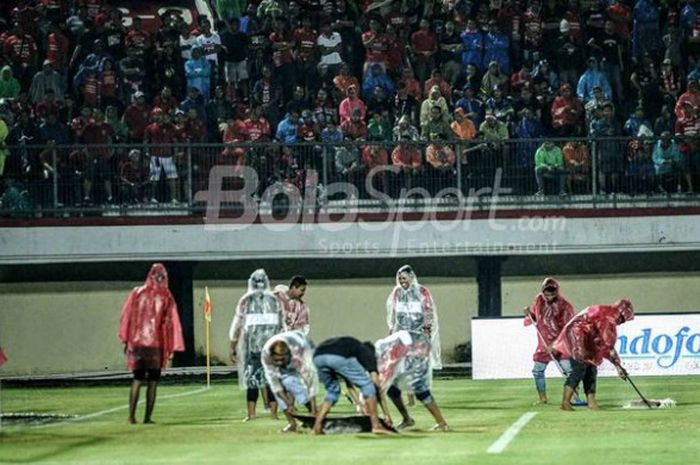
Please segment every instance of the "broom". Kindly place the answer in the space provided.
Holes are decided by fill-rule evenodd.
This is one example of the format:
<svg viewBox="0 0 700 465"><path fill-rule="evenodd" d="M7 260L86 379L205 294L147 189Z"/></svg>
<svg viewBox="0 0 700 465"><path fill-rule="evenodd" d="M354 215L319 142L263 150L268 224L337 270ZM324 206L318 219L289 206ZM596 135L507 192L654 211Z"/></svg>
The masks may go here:
<svg viewBox="0 0 700 465"><path fill-rule="evenodd" d="M676 406L675 400L669 398L661 400L649 399L646 398L637 387L625 369L621 365L614 363L617 368L621 370L625 377L624 380L629 382L642 401L632 401L622 407L625 408L643 408L644 405L650 409L661 408L671 408Z"/></svg>

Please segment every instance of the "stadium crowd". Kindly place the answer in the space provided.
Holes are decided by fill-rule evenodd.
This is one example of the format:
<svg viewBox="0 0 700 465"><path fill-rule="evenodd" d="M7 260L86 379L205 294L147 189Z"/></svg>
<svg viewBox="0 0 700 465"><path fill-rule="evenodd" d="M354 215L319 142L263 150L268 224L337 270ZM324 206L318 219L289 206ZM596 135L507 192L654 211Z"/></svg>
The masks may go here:
<svg viewBox="0 0 700 465"><path fill-rule="evenodd" d="M591 168L595 165L599 193L694 192L700 167L698 132L700 128L700 1L620 0L504 0L476 1L365 0L211 0L216 18L195 17L189 25L176 8L147 24L137 16L126 22L116 3L103 0L5 0L0 7L0 159L5 205L12 203L19 185L28 186L32 203L47 205L54 176L60 180L60 203L182 201L184 169L194 169L195 183L202 182L213 163L256 167L264 186L281 179L303 186L304 169L328 167L331 180L346 180L359 185L370 168L392 164L398 172L377 177L379 190L391 190L387 185L441 187L454 185L459 174L464 188L488 185L499 167L523 194L544 193L547 178L553 178L556 193L591 192ZM206 149L190 144L224 144ZM259 144L276 140L280 145Z"/></svg>

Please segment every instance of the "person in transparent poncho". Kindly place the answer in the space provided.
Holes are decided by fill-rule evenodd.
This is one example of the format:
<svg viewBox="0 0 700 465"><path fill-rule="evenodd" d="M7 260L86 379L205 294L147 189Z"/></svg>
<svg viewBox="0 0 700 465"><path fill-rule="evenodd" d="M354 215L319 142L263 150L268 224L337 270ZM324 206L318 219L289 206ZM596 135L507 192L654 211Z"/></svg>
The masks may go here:
<svg viewBox="0 0 700 465"><path fill-rule="evenodd" d="M437 422L430 431L448 431L449 428L440 410L429 389L431 373L431 363L430 359L431 347L427 339L418 333L401 330L385 338L378 340L375 345L380 384L380 388L393 401L403 418L397 429L402 429L415 424L414 420L410 417L406 408L401 399L401 391L404 390L413 394L421 401Z"/></svg>
<svg viewBox="0 0 700 465"><path fill-rule="evenodd" d="M429 290L420 284L414 271L410 265L403 265L396 273L396 285L389 295L387 302L387 322L390 334L400 330L405 330L425 338L430 343L431 349L430 355L431 369L442 369L440 339L436 305ZM409 402L413 404L413 398L409 396ZM432 382L432 373L429 380Z"/></svg>
<svg viewBox="0 0 700 465"><path fill-rule="evenodd" d="M255 419L255 410L258 397L259 389L266 389L269 399L273 399L265 380L264 372L261 361L261 354L264 344L273 336L284 330L284 322L281 303L271 291L268 277L263 269L253 271L248 281L248 290L240 299L229 331L230 345L230 357L232 362L237 364L239 385L242 390L246 390L247 414L244 421ZM276 419L277 409L277 403L271 400L270 409L272 417Z"/></svg>
<svg viewBox="0 0 700 465"><path fill-rule="evenodd" d="M265 344L262 350L262 363L267 381L277 402L287 418L288 424L281 432L293 432L297 430L297 424L293 416L296 412L294 405L295 401L305 406L313 416L316 412L315 394L318 390L318 377L316 369L313 363L313 354L314 350L303 332L296 330L281 333L269 339Z"/></svg>

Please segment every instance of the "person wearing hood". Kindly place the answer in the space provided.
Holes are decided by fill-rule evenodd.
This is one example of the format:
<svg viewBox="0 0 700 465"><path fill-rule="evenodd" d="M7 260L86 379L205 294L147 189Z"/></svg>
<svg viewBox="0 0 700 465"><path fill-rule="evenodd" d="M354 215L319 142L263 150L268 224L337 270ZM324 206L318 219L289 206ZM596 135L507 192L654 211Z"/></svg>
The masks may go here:
<svg viewBox="0 0 700 465"><path fill-rule="evenodd" d="M260 389L267 389L270 401L270 409L272 417L276 419L277 411L277 405L269 391L269 387L266 383L261 358L261 353L266 342L273 336L281 332L285 329L282 304L270 289L269 279L264 269L258 269L253 272L248 281L248 289L238 302L233 320L229 330L230 348L230 359L238 368L238 377L240 389L246 391L246 400L247 414L243 421L255 420L256 414L255 409Z"/></svg>
<svg viewBox="0 0 700 465"><path fill-rule="evenodd" d="M0 71L0 98L8 98L15 99L19 96L21 88L19 81L13 76L12 68L8 65L5 65Z"/></svg>
<svg viewBox="0 0 700 465"><path fill-rule="evenodd" d="M63 84L63 78L61 74L54 70L51 61L45 59L42 70L36 73L33 78L31 86L29 90L29 94L31 101L35 104L43 100L46 93L49 89L53 90L55 95L61 96L64 95L65 91Z"/></svg>
<svg viewBox="0 0 700 465"><path fill-rule="evenodd" d="M465 30L461 34L461 38L463 46L462 51L461 65L463 70L466 69L467 65L472 64L479 68L482 64L483 44L484 40L483 36L478 27L475 20L471 18L468 18Z"/></svg>
<svg viewBox="0 0 700 465"><path fill-rule="evenodd" d="M614 347L617 340L617 326L633 319L634 313L632 303L626 299L622 299L611 305L592 305L580 312L569 321L551 346L564 357L571 359L571 369L566 380L562 399L561 410L573 411L571 403L574 392L582 380L589 408L598 411L599 407L596 398L597 367L607 358L616 368L620 377L625 381L627 374L621 364L620 358Z"/></svg>
<svg viewBox="0 0 700 465"><path fill-rule="evenodd" d="M612 97L612 92L610 84L608 80L602 72L598 68L598 62L595 57L589 57L587 61L587 70L583 73L579 79L577 87L577 96L584 104L594 97L593 91L596 86L600 86L606 99L611 101Z"/></svg>
<svg viewBox="0 0 700 465"><path fill-rule="evenodd" d="M560 87L559 94L554 100L551 107L552 125L557 136L562 137L567 137L576 135L581 132L584 113L584 109L580 101L573 94L573 90L571 85L567 83Z"/></svg>
<svg viewBox="0 0 700 465"><path fill-rule="evenodd" d="M535 298L532 305L524 308L524 326L535 325L538 343L533 356L534 366L532 371L540 403L545 405L548 401L546 390L545 371L549 362L553 359L558 362L566 373L571 371L570 361L554 351L552 345L565 325L576 314L573 306L560 292L560 285L554 278L548 277L541 283L541 291Z"/></svg>
<svg viewBox="0 0 700 465"><path fill-rule="evenodd" d="M194 46L192 49L192 57L185 62L185 72L187 80L187 87L193 87L197 88L206 101L210 98L210 77L212 68L210 62L203 55L203 48L199 46Z"/></svg>
<svg viewBox="0 0 700 465"><path fill-rule="evenodd" d="M402 390L414 395L425 407L433 417L436 423L429 431L449 431L449 427L446 422L430 390L432 371L430 360L431 346L421 335L404 330L401 330L383 339L378 340L375 344L379 377L381 390L387 394L402 415L402 422L396 426L400 430L414 425L415 421L410 415L402 399Z"/></svg>
<svg viewBox="0 0 700 465"><path fill-rule="evenodd" d="M352 116L353 110L358 109L360 110L361 119L365 121L366 115L366 105L358 96L358 89L356 85L352 84L347 88L347 97L343 100L341 102L339 106L338 112L341 124L346 121L350 120Z"/></svg>
<svg viewBox="0 0 700 465"><path fill-rule="evenodd" d="M133 379L130 392L128 421L132 424L136 423L135 415L142 382L147 381L146 405L144 423L152 423L152 415L155 403L157 386L161 373L167 366L174 352L186 350L176 302L168 287L168 272L162 263L156 263L151 268L143 286L134 288L129 295L122 310L118 337L124 345L124 352L127 358L127 368L133 372Z"/></svg>
<svg viewBox="0 0 700 465"><path fill-rule="evenodd" d="M640 135L640 132L651 133L652 131L652 123L645 117L645 113L643 107L638 107L630 116L625 123L623 127L623 132L630 137L636 137Z"/></svg>
<svg viewBox="0 0 700 465"><path fill-rule="evenodd" d="M441 110L441 116L445 122L448 122L449 111L446 99L441 93L439 86L436 85L431 88L427 99L421 104L420 115L420 123L421 129L431 121L431 115L433 107L438 106Z"/></svg>
<svg viewBox="0 0 700 465"><path fill-rule="evenodd" d="M507 35L500 31L497 21L495 19L491 19L488 24L488 32L485 34L483 44L484 44L483 65L484 70L493 60L497 62L502 72L509 75L511 70L509 54L510 42Z"/></svg>

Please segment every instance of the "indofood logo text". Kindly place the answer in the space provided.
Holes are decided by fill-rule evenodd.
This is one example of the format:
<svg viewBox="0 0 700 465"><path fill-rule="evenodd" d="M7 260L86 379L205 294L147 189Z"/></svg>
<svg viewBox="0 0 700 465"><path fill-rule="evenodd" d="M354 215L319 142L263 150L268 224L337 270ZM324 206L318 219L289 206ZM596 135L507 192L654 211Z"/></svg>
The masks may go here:
<svg viewBox="0 0 700 465"><path fill-rule="evenodd" d="M673 334L655 332L652 328L643 328L640 335L633 337L623 335L618 337L617 348L620 357L628 359L656 359L656 364L662 368L672 368L680 359L687 358L700 359L700 333L689 334L691 330L686 325Z"/></svg>

